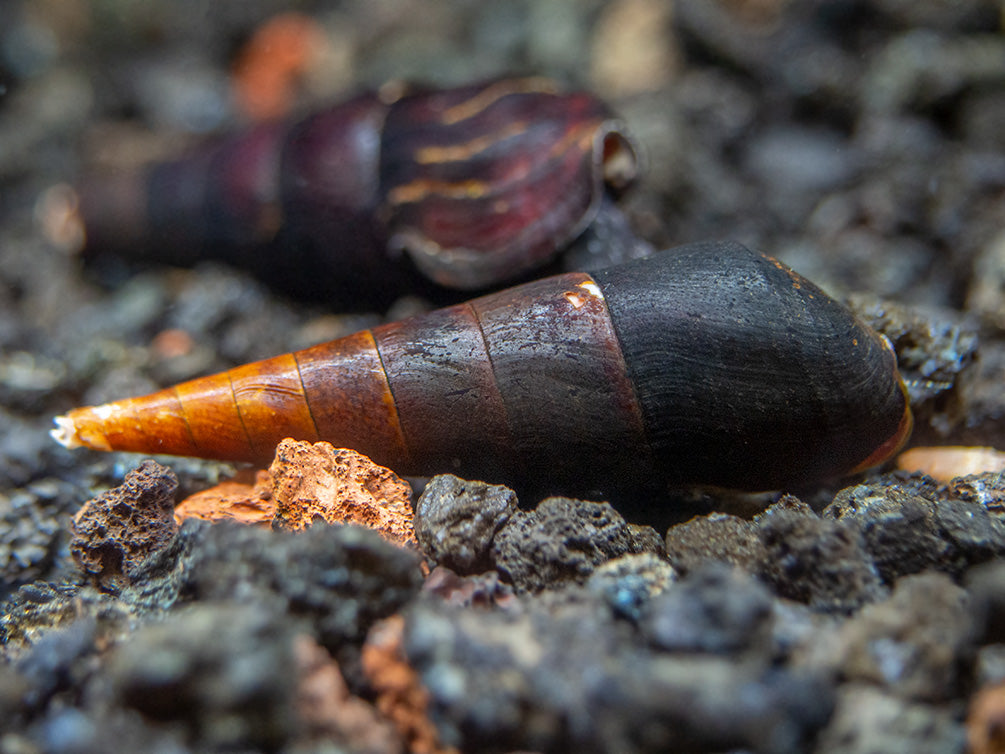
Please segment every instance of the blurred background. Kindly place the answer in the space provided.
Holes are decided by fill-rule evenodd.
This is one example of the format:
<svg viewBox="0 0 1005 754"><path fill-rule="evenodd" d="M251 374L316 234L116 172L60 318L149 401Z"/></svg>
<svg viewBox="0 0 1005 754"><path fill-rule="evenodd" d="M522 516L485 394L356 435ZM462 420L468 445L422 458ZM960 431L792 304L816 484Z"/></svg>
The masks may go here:
<svg viewBox="0 0 1005 754"><path fill-rule="evenodd" d="M397 79L449 85L510 73L541 73L600 94L626 119L647 155L648 171L626 205L639 232L660 245L727 236L777 255L826 285L922 303L977 309L994 326L1005 325L999 294L1005 271L1005 43L1000 0L804 0L505 0L363 0L340 2L93 0L6 0L0 8L0 184L6 208L31 198L53 181L72 179L82 164L138 162L170 152L193 137L261 118L275 117Z"/></svg>

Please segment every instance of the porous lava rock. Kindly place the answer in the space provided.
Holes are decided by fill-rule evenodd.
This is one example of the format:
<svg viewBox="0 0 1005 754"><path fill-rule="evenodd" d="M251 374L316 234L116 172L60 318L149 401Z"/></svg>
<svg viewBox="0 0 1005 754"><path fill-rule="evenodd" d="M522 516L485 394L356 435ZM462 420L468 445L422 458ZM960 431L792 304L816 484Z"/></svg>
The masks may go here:
<svg viewBox="0 0 1005 754"><path fill-rule="evenodd" d="M319 519L328 523L355 523L379 532L388 539L399 544L414 543L411 502L411 487L387 468L379 466L358 452L343 448L337 449L328 442L312 443L287 439L279 444L269 474L272 480L272 496L275 501L274 528L302 531Z"/></svg>
<svg viewBox="0 0 1005 754"><path fill-rule="evenodd" d="M1005 524L997 517L990 514L986 506L976 500L957 497L953 492L938 488L932 480L923 477L911 479L908 484L896 478L867 485L860 485L843 489L823 512L822 517L844 523L860 532L862 543L884 581L892 585L899 577L929 569L936 569L957 577L969 567L982 563L1005 552Z"/></svg>
<svg viewBox="0 0 1005 754"><path fill-rule="evenodd" d="M430 480L417 501L415 512L415 533L422 551L433 564L442 565L461 575L481 573L493 568L492 548L494 537L518 511L517 493L504 486L464 480L452 475L439 475Z"/></svg>
<svg viewBox="0 0 1005 754"><path fill-rule="evenodd" d="M666 552L675 569L686 572L707 561L716 561L728 563L752 572L757 570L757 564L766 558L766 549L758 534L757 527L750 521L736 516L723 513L713 513L706 516L699 516L669 528L666 535Z"/></svg>
<svg viewBox="0 0 1005 754"><path fill-rule="evenodd" d="M808 751L809 738L829 717L834 699L824 674L772 666L767 642L754 642L755 652L744 663L729 654L659 651L647 645L629 625L587 592L575 590L556 602L557 592L522 597L519 605L500 610L471 610L427 599L406 610L405 652L430 694L430 713L445 743L467 751L607 752L724 751L760 751L784 754Z"/></svg>
<svg viewBox="0 0 1005 754"><path fill-rule="evenodd" d="M611 504L553 497L544 499L533 511L518 511L493 539L491 556L496 568L518 591L535 592L568 584L583 584L598 565L626 554L643 552L648 547L659 547L658 538L637 536Z"/></svg>
<svg viewBox="0 0 1005 754"><path fill-rule="evenodd" d="M75 516L70 550L79 567L103 587L112 590L118 589L131 582L139 565L149 557L169 544L175 536L178 528L173 516L174 498L178 483L173 471L148 459L127 475L122 485L88 501Z"/></svg>
<svg viewBox="0 0 1005 754"><path fill-rule="evenodd" d="M885 596L886 590L857 530L839 522L817 516L808 506L778 503L757 518L758 533L764 548L764 558L759 567L759 575L781 596L805 603L818 610L849 612Z"/></svg>

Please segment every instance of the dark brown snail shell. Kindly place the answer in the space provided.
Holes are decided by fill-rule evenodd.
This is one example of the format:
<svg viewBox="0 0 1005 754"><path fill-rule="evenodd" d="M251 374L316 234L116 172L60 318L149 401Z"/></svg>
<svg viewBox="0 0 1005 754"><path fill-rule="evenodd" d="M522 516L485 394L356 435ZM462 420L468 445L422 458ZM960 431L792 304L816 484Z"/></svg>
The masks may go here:
<svg viewBox="0 0 1005 754"><path fill-rule="evenodd" d="M512 78L446 90L402 91L389 87L357 97L292 122L267 123L207 145L183 157L132 172L91 174L81 181L77 193L88 253L113 252L177 265L214 257L251 269L279 287L297 295L372 306L423 284L472 290L516 280L550 261L592 221L606 192L621 190L635 177L638 159L622 124L592 94L560 92L555 83L543 78Z"/></svg>

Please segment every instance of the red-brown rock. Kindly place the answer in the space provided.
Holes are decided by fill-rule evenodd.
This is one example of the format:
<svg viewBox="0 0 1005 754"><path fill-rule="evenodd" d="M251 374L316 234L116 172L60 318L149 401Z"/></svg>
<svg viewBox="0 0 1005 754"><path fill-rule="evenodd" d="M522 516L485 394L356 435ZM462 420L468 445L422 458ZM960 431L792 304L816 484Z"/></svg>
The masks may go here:
<svg viewBox="0 0 1005 754"><path fill-rule="evenodd" d="M272 481L272 493L276 505L273 527L302 531L318 519L331 523L357 524L376 530L387 539L398 544L414 544L410 486L388 469L377 465L365 456L352 450L335 448L328 442L312 443L288 439L281 442L269 471Z"/></svg>
<svg viewBox="0 0 1005 754"><path fill-rule="evenodd" d="M272 483L268 473L263 470L257 472L254 484L247 484L236 480L224 482L206 490L191 495L175 508L174 515L176 521L179 525L188 517L212 522L231 520L246 524L267 527L271 526L275 510L275 503L272 497Z"/></svg>
<svg viewBox="0 0 1005 754"><path fill-rule="evenodd" d="M404 751L402 740L391 723L380 715L374 706L359 698L351 695L337 664L326 651L307 635L300 635L294 645L294 654L300 678L296 698L296 706L300 718L307 730L307 737L343 745L348 750L365 754L395 754Z"/></svg>
<svg viewBox="0 0 1005 754"><path fill-rule="evenodd" d="M400 615L394 615L374 625L369 632L362 651L362 665L364 673L377 694L376 704L379 711L392 722L405 740L410 754L457 754L457 750L440 742L438 732L428 716L429 694L416 671L407 662L403 646L404 618Z"/></svg>

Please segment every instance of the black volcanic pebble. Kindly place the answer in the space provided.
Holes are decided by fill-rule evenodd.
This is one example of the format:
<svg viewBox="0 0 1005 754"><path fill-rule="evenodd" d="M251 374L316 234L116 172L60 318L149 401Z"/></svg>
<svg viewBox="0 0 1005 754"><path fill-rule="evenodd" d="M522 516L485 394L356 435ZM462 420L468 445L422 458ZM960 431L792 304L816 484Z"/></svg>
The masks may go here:
<svg viewBox="0 0 1005 754"><path fill-rule="evenodd" d="M135 573L147 558L170 544L178 528L173 516L174 498L179 483L173 471L148 459L127 475L123 484L86 503L74 519L70 551L79 566L105 588L117 589L135 581Z"/></svg>
<svg viewBox="0 0 1005 754"><path fill-rule="evenodd" d="M862 541L885 583L892 583L901 576L935 568L956 577L970 567L1005 553L1005 525L998 517L990 515L986 507L979 502L939 493L931 484L903 484L894 479L891 483L878 483L847 488L838 494L833 503L824 510L823 516L853 527L861 532Z"/></svg>
<svg viewBox="0 0 1005 754"><path fill-rule="evenodd" d="M707 561L719 561L740 567L750 572L755 572L759 563L766 559L766 549L759 536L756 525L748 520L724 513L713 513L706 516L696 517L686 522L670 527L666 536L666 548L668 557L676 569L686 572Z"/></svg>
<svg viewBox="0 0 1005 754"><path fill-rule="evenodd" d="M104 685L120 705L138 711L147 721L166 726L180 726L190 739L202 741L209 749L271 749L286 741L296 728L294 709L296 677L291 671L293 664L293 627L286 614L270 610L268 605L252 602L242 606L224 603L195 605L175 612L164 621L141 627L111 654Z"/></svg>
<svg viewBox="0 0 1005 754"><path fill-rule="evenodd" d="M991 511L998 513L1005 511L1005 470L996 472L988 472L955 478L950 484L951 495L959 500L978 503Z"/></svg>
<svg viewBox="0 0 1005 754"><path fill-rule="evenodd" d="M391 545L374 532L351 526L317 526L298 534L278 532L231 523L210 524L186 520L171 544L145 560L134 573L135 583L120 590L116 598L79 585L22 587L4 604L0 620L0 639L12 645L27 645L48 628L65 624L79 617L96 616L125 623L125 616L144 617L193 601L215 602L246 598L268 606L270 610L295 614L330 650L359 647L372 623L397 611L420 591L422 579L418 554Z"/></svg>
<svg viewBox="0 0 1005 754"><path fill-rule="evenodd" d="M653 598L646 607L641 623L642 632L653 646L666 651L724 653L740 651L756 643L765 641L770 630L772 597L768 589L743 572L718 563L711 562L702 566Z"/></svg>
<svg viewBox="0 0 1005 754"><path fill-rule="evenodd" d="M23 488L12 491L9 496L0 494L0 598L6 597L8 593L22 584L61 576L60 569L65 565L63 556L67 550L72 514L80 505L78 488L67 482L50 476L35 481Z"/></svg>
<svg viewBox="0 0 1005 754"><path fill-rule="evenodd" d="M637 533L610 504L554 497L543 500L533 511L516 513L494 538L491 555L496 569L520 591L534 592L567 584L583 584L598 565L623 555L661 548L659 538Z"/></svg>
<svg viewBox="0 0 1005 754"><path fill-rule="evenodd" d="M571 601L557 606L540 597L524 597L519 609L474 611L425 600L406 613L406 654L431 694L430 713L446 743L467 751L607 752L719 751L804 752L809 736L826 722L834 702L825 676L809 672L772 668L767 656L768 642L759 643L756 658L740 664L731 656L654 651L594 601Z"/></svg>
<svg viewBox="0 0 1005 754"><path fill-rule="evenodd" d="M886 591L857 529L835 521L820 518L806 506L799 508L776 505L757 518L758 534L764 547L764 558L759 567L759 574L780 596L806 603L817 610L848 612L885 596Z"/></svg>
<svg viewBox="0 0 1005 754"><path fill-rule="evenodd" d="M491 547L496 534L518 510L516 494L507 487L460 479L452 475L439 475L430 480L416 503L414 523L416 537L424 553L434 564L443 565L462 575L479 573L493 569Z"/></svg>

